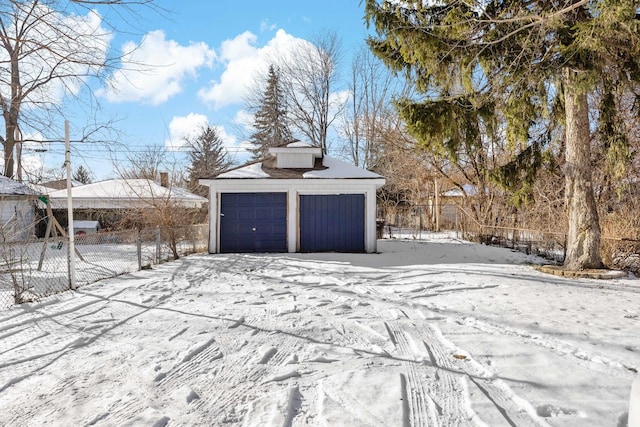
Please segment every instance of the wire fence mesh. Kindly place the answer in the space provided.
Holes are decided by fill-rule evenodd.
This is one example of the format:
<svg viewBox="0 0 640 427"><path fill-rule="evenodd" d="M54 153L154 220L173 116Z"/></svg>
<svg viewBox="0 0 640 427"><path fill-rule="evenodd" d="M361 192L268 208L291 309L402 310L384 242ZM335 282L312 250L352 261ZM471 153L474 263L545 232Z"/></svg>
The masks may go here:
<svg viewBox="0 0 640 427"><path fill-rule="evenodd" d="M75 286L79 287L100 280L139 270L186 255L207 250L208 224L168 229L162 228L75 235ZM68 238L56 238L0 243L0 310L16 304L37 301L42 298L71 289L69 242Z"/></svg>
<svg viewBox="0 0 640 427"><path fill-rule="evenodd" d="M447 213L442 216L437 227L424 206L414 206L395 209L381 218L385 226L380 228L379 238L406 238L421 239L430 238L435 231L451 231L460 239L479 242L486 244L504 247L539 256L559 264L564 261L566 250L566 234L561 224L555 224L555 229L542 230L532 227L501 226L482 224L477 221L462 207L449 204L439 208ZM640 239L616 236L604 233L601 237L601 257L607 267L624 270L640 275Z"/></svg>

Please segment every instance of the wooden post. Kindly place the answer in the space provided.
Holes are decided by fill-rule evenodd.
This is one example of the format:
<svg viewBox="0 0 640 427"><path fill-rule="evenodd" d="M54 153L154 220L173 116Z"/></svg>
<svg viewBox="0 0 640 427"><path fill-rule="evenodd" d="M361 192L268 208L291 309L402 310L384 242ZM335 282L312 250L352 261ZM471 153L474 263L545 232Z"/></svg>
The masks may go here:
<svg viewBox="0 0 640 427"><path fill-rule="evenodd" d="M76 286L75 251L73 219L73 205L72 194L71 175L70 152L69 129L69 122L65 119L65 163L66 167L67 195L68 227L68 234L69 248L68 252L69 262L69 285L70 289L75 290Z"/></svg>
<svg viewBox="0 0 640 427"><path fill-rule="evenodd" d="M435 208L435 231L438 232L440 231L440 196L439 191L440 193L439 183L437 178L435 178L434 181L434 186Z"/></svg>

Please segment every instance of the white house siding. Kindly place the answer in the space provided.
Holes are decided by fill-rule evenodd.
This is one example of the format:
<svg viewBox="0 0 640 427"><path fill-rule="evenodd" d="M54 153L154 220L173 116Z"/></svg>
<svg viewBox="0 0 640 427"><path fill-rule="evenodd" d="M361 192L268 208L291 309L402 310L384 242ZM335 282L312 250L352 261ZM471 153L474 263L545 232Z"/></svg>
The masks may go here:
<svg viewBox="0 0 640 427"><path fill-rule="evenodd" d="M220 205L220 193L287 192L287 234L288 252L295 252L299 251L298 230L299 219L298 214L298 196L304 195L365 194L365 252L372 253L377 251L376 228L376 188L384 183L384 178L378 179L292 179L235 179L207 180L206 184L210 186L210 232L209 253L218 253L220 249L219 231Z"/></svg>
<svg viewBox="0 0 640 427"><path fill-rule="evenodd" d="M35 233L35 212L33 202L26 198L17 198L0 196L0 241L13 241L29 239L33 237Z"/></svg>

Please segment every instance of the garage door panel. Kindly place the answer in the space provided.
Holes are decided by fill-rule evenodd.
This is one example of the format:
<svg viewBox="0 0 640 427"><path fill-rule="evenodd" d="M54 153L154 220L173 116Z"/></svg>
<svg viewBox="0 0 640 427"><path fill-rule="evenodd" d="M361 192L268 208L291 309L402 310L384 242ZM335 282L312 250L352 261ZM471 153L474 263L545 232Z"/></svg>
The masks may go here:
<svg viewBox="0 0 640 427"><path fill-rule="evenodd" d="M220 244L220 252L287 252L286 201L286 193L222 193L221 198Z"/></svg>
<svg viewBox="0 0 640 427"><path fill-rule="evenodd" d="M300 250L304 252L324 252L328 251L345 252L364 252L364 238L365 198L363 194L344 194L340 195L300 195Z"/></svg>
<svg viewBox="0 0 640 427"><path fill-rule="evenodd" d="M240 209L234 217L236 219L241 221L250 220L254 218L254 214L252 210L249 208L244 207Z"/></svg>

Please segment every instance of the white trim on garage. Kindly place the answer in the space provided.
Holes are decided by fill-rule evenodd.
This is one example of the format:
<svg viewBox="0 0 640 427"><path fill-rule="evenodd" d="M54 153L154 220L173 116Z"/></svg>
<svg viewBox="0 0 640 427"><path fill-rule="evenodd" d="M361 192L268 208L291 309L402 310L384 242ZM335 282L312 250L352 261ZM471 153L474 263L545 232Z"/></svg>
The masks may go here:
<svg viewBox="0 0 640 427"><path fill-rule="evenodd" d="M377 251L376 220L376 190L385 184L385 178L377 174L322 154L319 148L300 142L295 142L285 147L270 148L270 152L275 156L227 171L213 178L199 180L200 184L209 186L209 208L210 230L209 253L218 253L220 249L220 195L227 193L244 193L283 192L287 193L287 252L296 252L300 250L299 215L299 196L304 195L323 195L362 194L365 198L364 222L365 226L365 251L371 253Z"/></svg>
<svg viewBox="0 0 640 427"><path fill-rule="evenodd" d="M331 179L324 180L316 179L306 181L302 180L250 179L227 179L210 182L210 232L209 253L219 253L219 243L220 193L287 192L288 210L287 220L288 252L295 252L299 251L298 212L298 196L305 194L328 194L365 194L365 252L372 253L377 251L376 224L376 191L377 187L384 184L384 179L366 180L355 179L351 180Z"/></svg>

